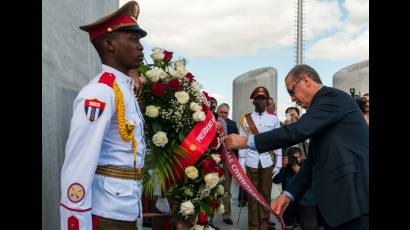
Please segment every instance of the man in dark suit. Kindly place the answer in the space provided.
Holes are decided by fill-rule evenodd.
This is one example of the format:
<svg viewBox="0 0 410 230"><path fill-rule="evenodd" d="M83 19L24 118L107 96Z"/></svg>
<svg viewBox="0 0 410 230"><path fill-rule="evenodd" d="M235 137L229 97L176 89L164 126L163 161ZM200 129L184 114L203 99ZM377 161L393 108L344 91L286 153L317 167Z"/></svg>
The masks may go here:
<svg viewBox="0 0 410 230"><path fill-rule="evenodd" d="M231 205L230 201L231 197L230 186L231 188L232 177L229 171L226 166L226 164L224 164L225 174L226 178L224 182L224 189L225 191L228 195L225 197L224 202L225 211L223 214L223 222L229 225L230 225L234 224L231 218ZM226 127L224 127L226 131L226 134L239 134L238 127L237 129L236 123L228 118L230 108L228 104L224 103L221 103L217 108L217 113L218 119L222 119L225 121ZM234 150L235 155L238 156L238 150Z"/></svg>
<svg viewBox="0 0 410 230"><path fill-rule="evenodd" d="M290 201L298 200L310 186L317 200L320 213L327 224L326 229L368 229L369 193L369 138L368 129L362 114L356 102L346 93L337 89L323 86L318 74L314 69L307 65L296 65L288 74L285 79L285 83L292 100L308 111L295 123L254 136L246 137L231 135L224 138L228 149L256 148L260 153L279 148L290 146L310 138L309 151L309 157L281 195L272 204L272 209L280 215L289 205Z"/></svg>

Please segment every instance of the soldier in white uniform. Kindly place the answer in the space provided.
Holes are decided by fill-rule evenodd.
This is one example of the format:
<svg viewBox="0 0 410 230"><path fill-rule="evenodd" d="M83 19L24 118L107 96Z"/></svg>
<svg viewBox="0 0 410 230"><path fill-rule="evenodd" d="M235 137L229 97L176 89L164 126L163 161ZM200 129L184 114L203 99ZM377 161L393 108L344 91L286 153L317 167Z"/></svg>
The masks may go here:
<svg viewBox="0 0 410 230"><path fill-rule="evenodd" d="M279 171L281 167L282 155L281 149L274 150L273 152L266 152L262 153L249 149L239 150L239 161L245 165L247 175L257 189L269 204L271 200L272 178L274 169L275 171ZM260 86L255 89L250 96L250 99L253 99L253 104L255 107L255 111L242 116L240 123L239 135L244 136L253 135L256 133L262 133L280 127L279 119L274 115L270 114L265 111L266 102L269 97L269 93L265 87ZM248 196L248 225L250 230L268 229L270 214L254 199ZM274 168L274 161L276 161L276 164Z"/></svg>
<svg viewBox="0 0 410 230"><path fill-rule="evenodd" d="M141 179L144 162L145 147L143 129L143 118L137 101L134 94L134 79L128 76L129 71L139 67L143 60L143 47L140 42L140 38L146 36L146 32L138 26L137 21L139 10L137 2L131 1L112 14L106 16L95 22L79 28L89 33L90 39L97 51L102 61L102 71L80 91L73 104L73 114L69 136L66 146L64 163L61 174L61 201L60 205L61 225L61 230L110 230L117 229L136 230L136 219L142 216L141 196L142 192L142 183Z"/></svg>

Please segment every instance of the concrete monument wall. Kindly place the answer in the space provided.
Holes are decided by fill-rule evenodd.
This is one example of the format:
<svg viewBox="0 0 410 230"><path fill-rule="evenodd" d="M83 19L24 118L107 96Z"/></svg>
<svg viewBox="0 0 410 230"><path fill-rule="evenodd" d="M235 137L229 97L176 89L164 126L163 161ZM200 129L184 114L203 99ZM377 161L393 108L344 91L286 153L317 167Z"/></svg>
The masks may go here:
<svg viewBox="0 0 410 230"><path fill-rule="evenodd" d="M350 88L355 88L355 94L360 95L360 96L366 93L369 93L369 59L346 67L340 70L334 74L333 79L333 87L337 88L346 92L350 94Z"/></svg>
<svg viewBox="0 0 410 230"><path fill-rule="evenodd" d="M254 107L250 98L249 99L250 95L255 88L259 86L264 86L268 90L270 95L275 101L277 104L277 70L272 67L267 67L250 71L243 74L234 79L233 84L233 102L232 115L234 121L239 122L242 114L254 111Z"/></svg>
<svg viewBox="0 0 410 230"><path fill-rule="evenodd" d="M101 65L97 54L89 40L88 34L77 27L87 24L118 9L119 5L118 0L42 0L42 7L42 230L55 230L60 229L59 218L60 184L60 176L61 168L64 158L64 151L69 131L69 127L72 111L73 101L80 89L100 71Z"/></svg>

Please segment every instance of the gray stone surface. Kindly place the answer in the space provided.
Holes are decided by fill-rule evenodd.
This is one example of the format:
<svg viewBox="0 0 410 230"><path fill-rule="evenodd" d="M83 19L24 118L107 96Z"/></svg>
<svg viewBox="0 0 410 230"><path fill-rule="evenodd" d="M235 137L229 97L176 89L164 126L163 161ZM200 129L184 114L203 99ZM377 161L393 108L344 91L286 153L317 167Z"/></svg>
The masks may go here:
<svg viewBox="0 0 410 230"><path fill-rule="evenodd" d="M356 94L362 95L369 92L369 59L346 67L340 70L334 74L333 79L333 87L340 89L350 94L350 88L355 88Z"/></svg>
<svg viewBox="0 0 410 230"><path fill-rule="evenodd" d="M234 79L233 84L233 109L232 115L234 121L239 122L242 114L254 111L254 107L252 101L249 97L251 93L255 88L259 86L263 86L267 88L269 92L271 97L277 102L277 70L272 67L267 67L250 71L243 74Z"/></svg>
<svg viewBox="0 0 410 230"><path fill-rule="evenodd" d="M214 226L218 227L222 230L245 230L249 229L248 226L248 205L241 208L237 206L238 204L238 185L233 181L231 185L232 200L231 201L231 217L234 225L228 225L224 223L221 214L215 214L213 221ZM275 200L277 196L279 196L282 190L280 184L272 184L271 198ZM149 230L153 228L148 228L142 227L142 221L138 221L138 229ZM271 215L271 221L276 223L276 229L280 229L279 225Z"/></svg>
<svg viewBox="0 0 410 230"><path fill-rule="evenodd" d="M42 217L43 229L59 229L59 211L60 189L60 176L61 168L64 158L64 150L69 131L69 125L72 113L72 103L77 94L77 91L62 88L43 82L42 91L42 95L43 99L42 108L43 113L42 117L43 121L42 126L42 146L43 150L42 171L43 178L42 182L43 194Z"/></svg>
<svg viewBox="0 0 410 230"><path fill-rule="evenodd" d="M118 0L42 0L42 122L42 216L42 230L53 230L60 229L59 222L60 176L61 166L63 162L65 145L68 136L73 100L81 88L100 71L100 61L97 54L89 40L88 34L77 27L91 22L117 9L119 4Z"/></svg>

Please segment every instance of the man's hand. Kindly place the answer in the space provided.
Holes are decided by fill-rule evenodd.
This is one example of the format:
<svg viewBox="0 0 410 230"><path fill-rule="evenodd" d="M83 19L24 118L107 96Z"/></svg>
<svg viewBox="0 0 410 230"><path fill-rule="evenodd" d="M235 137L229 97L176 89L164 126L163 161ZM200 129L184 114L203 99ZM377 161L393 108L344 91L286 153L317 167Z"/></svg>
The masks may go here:
<svg viewBox="0 0 410 230"><path fill-rule="evenodd" d="M248 138L245 136L240 136L236 134L231 134L224 137L224 142L228 150L233 149L243 149L248 148L247 144Z"/></svg>
<svg viewBox="0 0 410 230"><path fill-rule="evenodd" d="M299 164L296 164L292 165L292 168L295 173L297 173L300 169L301 168Z"/></svg>
<svg viewBox="0 0 410 230"><path fill-rule="evenodd" d="M276 199L271 203L271 207L274 212L282 217L283 213L289 205L290 204L290 200L289 197L284 194L280 194L282 195L279 195L277 199Z"/></svg>

